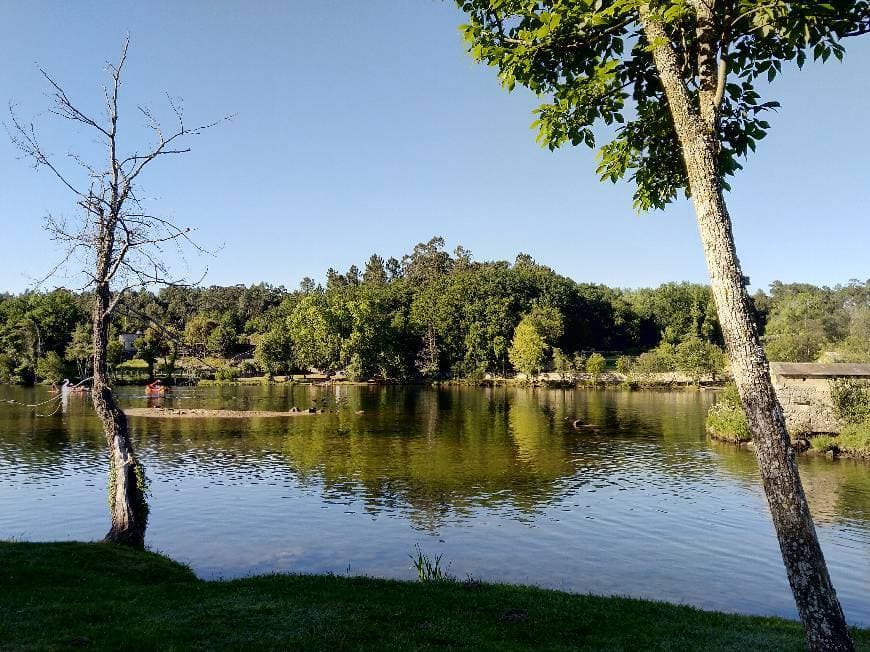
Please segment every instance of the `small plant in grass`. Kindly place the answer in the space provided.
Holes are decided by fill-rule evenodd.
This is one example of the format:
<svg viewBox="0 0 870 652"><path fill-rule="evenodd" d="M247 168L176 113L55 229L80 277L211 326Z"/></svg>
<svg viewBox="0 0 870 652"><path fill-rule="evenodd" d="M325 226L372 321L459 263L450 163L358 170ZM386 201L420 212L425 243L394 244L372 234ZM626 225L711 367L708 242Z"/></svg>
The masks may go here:
<svg viewBox="0 0 870 652"><path fill-rule="evenodd" d="M810 438L809 439L810 446L815 450L819 452L825 452L838 449L838 443L837 438L829 435L818 435Z"/></svg>
<svg viewBox="0 0 870 652"><path fill-rule="evenodd" d="M447 581L452 579L448 573L449 567L443 569L442 565L443 553L432 556L431 557L423 552L419 544L415 544L415 554L409 555L418 574L419 581L424 582L432 582Z"/></svg>
<svg viewBox="0 0 870 652"><path fill-rule="evenodd" d="M706 429L715 438L739 444L751 440L747 422L735 384L728 384L720 395L716 403L709 409L706 421Z"/></svg>

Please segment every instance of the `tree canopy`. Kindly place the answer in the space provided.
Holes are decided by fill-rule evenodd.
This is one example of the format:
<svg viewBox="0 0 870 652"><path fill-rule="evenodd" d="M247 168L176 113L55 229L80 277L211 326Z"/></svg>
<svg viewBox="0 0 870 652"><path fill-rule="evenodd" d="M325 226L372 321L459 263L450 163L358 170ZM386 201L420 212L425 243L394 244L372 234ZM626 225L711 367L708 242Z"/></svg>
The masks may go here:
<svg viewBox="0 0 870 652"><path fill-rule="evenodd" d="M641 12L655 15L674 47L691 100L710 116L710 128L717 128L718 167L723 185L742 167L741 160L754 150L771 126L764 116L780 104L761 95L790 61L802 67L807 60L843 59L842 38L870 32L870 4L866 0L819 2L776 0L732 0L724 1L676 0L652 2L629 0L455 0L468 17L462 33L474 58L498 69L500 82L510 90L520 84L543 100L534 113L538 142L552 150L567 143L599 148L598 175L613 182L626 177L635 184L634 203L638 210L662 208L682 191L688 193L687 174L666 99L642 25Z"/></svg>
<svg viewBox="0 0 870 652"><path fill-rule="evenodd" d="M120 303L113 324L113 343L119 333L141 333L134 347L150 367L164 356L194 356L207 359L251 360L267 376L314 368L326 371L347 370L351 377L405 379L417 376L501 374L511 370L581 372L591 351L619 351L641 356L632 369L641 374L686 368L674 351L685 341L682 351L714 353L723 341L709 286L691 283L666 283L656 288L622 289L574 281L522 254L513 261L475 261L468 250L446 253L441 239L419 244L405 259L404 273L397 257L392 272L380 273L383 256L371 256L361 272L344 274L334 271L325 287L305 278L296 291L269 285L189 288L172 286L156 292L133 292ZM777 282L753 298L760 325L773 360L806 360L829 354L846 361L870 361L870 282L854 282L833 288ZM52 350L65 360L70 378L88 376L89 330L85 324L91 295L59 291L0 296L0 381L34 383L39 359ZM528 366L510 353L520 324L526 322L540 340L543 358ZM795 341L813 344L792 355Z"/></svg>

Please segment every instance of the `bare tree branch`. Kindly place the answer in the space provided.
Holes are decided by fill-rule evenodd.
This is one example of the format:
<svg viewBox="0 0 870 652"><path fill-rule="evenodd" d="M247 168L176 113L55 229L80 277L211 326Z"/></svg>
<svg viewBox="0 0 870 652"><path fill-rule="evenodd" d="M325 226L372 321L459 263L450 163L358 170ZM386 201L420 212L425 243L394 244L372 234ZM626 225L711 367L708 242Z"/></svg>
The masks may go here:
<svg viewBox="0 0 870 652"><path fill-rule="evenodd" d="M101 125L78 109L69 98L66 93L43 68L39 68L41 74L49 83L54 89L53 100L54 98L54 107L49 109L51 113L69 120L80 122L97 130L108 138L109 132Z"/></svg>
<svg viewBox="0 0 870 652"><path fill-rule="evenodd" d="M57 165L40 144L35 127L21 122L10 104L11 128L7 129L14 144L37 167L46 166L76 198L76 205L81 212L79 227L71 228L65 220L47 216L45 226L54 241L64 243L64 255L40 282L44 282L69 263L75 253L88 252L94 259L95 274L81 269L91 287L108 286L117 280L125 285L107 306L109 314L116 307L120 296L134 288L170 284L186 284L183 279L173 277L168 270L162 246L170 242L182 242L199 253L211 253L192 239L192 229L144 210L137 189L137 181L147 166L159 157L188 153L190 148L185 141L233 116L189 128L185 122L182 101L167 95L167 101L176 125L168 132L148 107L136 107L156 140L148 150L121 155L120 107L120 90L130 42L129 35L124 39L117 62L105 64L109 80L102 88L105 117L98 120L80 108L60 83L43 68L38 69L50 87L51 113L93 129L107 149L105 162L89 161L76 152L66 155L84 174L85 184L80 184Z"/></svg>
<svg viewBox="0 0 870 652"><path fill-rule="evenodd" d="M44 224L54 240L64 244L64 256L48 274L53 275L75 255L84 252L90 260L80 271L88 280L86 286L92 293L93 390L91 394L95 410L102 423L110 455L111 470L109 484L112 526L105 540L142 547L148 515L147 503L140 484L144 471L135 456L125 417L114 401L108 373L108 339L112 314L131 290L156 285L189 285L169 273L164 248L169 242L178 247L191 241L191 229L151 214L145 208L135 185L139 176L150 163L160 157L188 152L187 140L221 121L189 129L185 124L180 102L169 97L169 105L177 125L168 132L148 109L139 108L147 126L156 137L156 143L143 154L137 151L120 153L126 145L120 129L120 87L130 41L129 34L124 40L117 63L107 63L108 83L101 88L106 115L98 119L86 114L70 97L64 88L42 68L41 73L51 87L52 115L86 126L106 149L96 160L90 161L77 154L67 155L82 180L77 182L55 163L39 143L34 126L21 124L11 105L12 126L9 137L35 167L45 166L74 194L80 227L70 227L65 220L48 216Z"/></svg>
<svg viewBox="0 0 870 652"><path fill-rule="evenodd" d="M26 127L20 123L14 111L14 107L10 104L9 110L13 128L13 132L8 132L13 143L25 156L32 159L34 167L46 166L71 192L83 199L86 195L77 188L60 172L40 146L37 139L34 124L30 124Z"/></svg>

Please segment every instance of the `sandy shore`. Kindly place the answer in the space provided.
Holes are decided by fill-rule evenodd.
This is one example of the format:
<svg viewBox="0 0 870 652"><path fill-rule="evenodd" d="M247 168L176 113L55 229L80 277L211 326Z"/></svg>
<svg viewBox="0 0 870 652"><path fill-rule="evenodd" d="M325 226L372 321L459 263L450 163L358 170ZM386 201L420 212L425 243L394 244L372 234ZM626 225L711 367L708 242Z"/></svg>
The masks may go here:
<svg viewBox="0 0 870 652"><path fill-rule="evenodd" d="M256 410L247 411L216 409L201 409L197 408L187 409L161 408L151 407L153 408L127 408L123 410L128 417L163 418L230 418L234 419L247 418L297 417L314 415L315 413L304 410L293 412L266 411Z"/></svg>

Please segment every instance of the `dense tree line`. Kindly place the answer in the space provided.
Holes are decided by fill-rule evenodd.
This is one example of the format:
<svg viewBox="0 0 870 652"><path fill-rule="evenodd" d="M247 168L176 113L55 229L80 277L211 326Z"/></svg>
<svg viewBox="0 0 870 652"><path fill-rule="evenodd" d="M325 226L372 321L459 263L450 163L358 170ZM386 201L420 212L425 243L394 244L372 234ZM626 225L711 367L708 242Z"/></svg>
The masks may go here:
<svg viewBox="0 0 870 652"><path fill-rule="evenodd" d="M152 367L161 358L171 366L181 356L223 360L228 368L244 361L266 375L315 369L327 372L346 371L350 377L402 379L551 369L563 373L598 370L598 358L586 369L591 351L618 351L640 356L621 361L622 368L648 372L719 366L721 334L709 287L700 284L669 283L653 288L627 290L576 282L520 253L513 263L502 261L476 262L462 246L449 254L441 238L433 238L400 259L372 255L361 269L354 265L344 273L328 269L324 286L306 278L295 291L264 284L248 286L168 287L155 294L143 291L127 297L114 320L110 358L121 361L119 333L137 333L136 354ZM870 280L831 288L774 282L768 292L759 291L752 299L771 359L790 361L831 360L870 361ZM86 325L90 296L57 290L0 296L0 381L22 383L88 375L90 347Z"/></svg>
<svg viewBox="0 0 870 652"><path fill-rule="evenodd" d="M640 351L655 347L664 339L676 343L694 335L715 343L720 336L708 288L691 284L668 284L656 290L625 291L600 285L578 283L520 253L512 264L506 261L477 262L462 246L448 254L441 238L433 238L400 259L371 256L362 270L353 265L345 274L329 269L324 287L307 280L263 320L270 327L255 336L257 364L270 374L293 369L346 370L351 378L376 377L403 379L414 377L471 376L517 370L533 372L552 367L557 357L575 359L578 353L596 350Z"/></svg>
<svg viewBox="0 0 870 652"><path fill-rule="evenodd" d="M863 282L853 280L848 285L831 288L798 283L786 284L776 281L771 285L769 293L760 292L755 295L754 302L763 327L766 350L772 360L801 362L820 360L835 362L870 362L870 280Z"/></svg>
<svg viewBox="0 0 870 652"><path fill-rule="evenodd" d="M86 297L64 290L56 290L48 293L30 292L15 296L7 294L0 295L0 381L27 384L33 383L37 378L37 368L46 371L49 363L60 364L78 326L86 323L88 302ZM74 359L77 354L73 349L69 359Z"/></svg>

